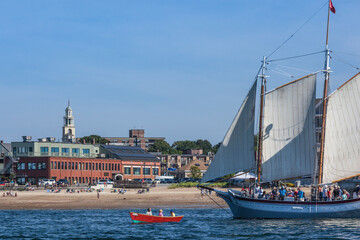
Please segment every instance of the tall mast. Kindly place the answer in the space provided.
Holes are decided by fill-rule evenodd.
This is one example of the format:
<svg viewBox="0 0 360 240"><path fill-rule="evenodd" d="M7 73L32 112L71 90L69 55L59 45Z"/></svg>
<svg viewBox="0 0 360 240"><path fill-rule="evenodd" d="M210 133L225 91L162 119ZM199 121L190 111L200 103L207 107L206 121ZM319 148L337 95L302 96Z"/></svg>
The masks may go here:
<svg viewBox="0 0 360 240"><path fill-rule="evenodd" d="M264 55L262 63L262 70L261 75L257 76L261 78L261 85L260 104L260 114L259 125L258 144L258 150L257 169L257 182L260 183L261 172L262 158L262 140L263 136L262 132L263 124L263 116L264 118L263 112L264 98L265 90L266 78L267 76L265 75L266 65L266 58Z"/></svg>
<svg viewBox="0 0 360 240"><path fill-rule="evenodd" d="M330 72L330 51L328 45L329 24L330 16L330 1L332 0L329 0L328 14L327 23L326 42L325 55L325 63L323 73L324 71L325 79L324 83L323 104L322 124L321 135L320 155L319 162L319 169L318 184L322 184L323 172L323 163L324 153L325 135L326 121L327 105L327 101L328 87Z"/></svg>

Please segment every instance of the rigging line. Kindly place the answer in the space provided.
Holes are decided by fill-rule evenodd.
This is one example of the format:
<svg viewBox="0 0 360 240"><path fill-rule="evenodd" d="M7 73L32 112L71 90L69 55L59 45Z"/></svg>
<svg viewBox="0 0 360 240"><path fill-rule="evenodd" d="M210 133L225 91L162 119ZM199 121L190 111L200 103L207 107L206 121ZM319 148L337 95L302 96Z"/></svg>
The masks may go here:
<svg viewBox="0 0 360 240"><path fill-rule="evenodd" d="M273 64L273 66L283 67L286 68L295 70L308 73L312 73L312 71L304 69L297 68L289 66L278 64Z"/></svg>
<svg viewBox="0 0 360 240"><path fill-rule="evenodd" d="M208 195L210 194L204 194L207 196L217 205L227 213L231 216L233 216L229 211L219 204L212 198Z"/></svg>
<svg viewBox="0 0 360 240"><path fill-rule="evenodd" d="M269 58L271 56L284 45L298 32L313 18L319 13L322 8L328 4L328 0L326 0L326 1L312 16L302 25L288 38L279 46L265 58Z"/></svg>
<svg viewBox="0 0 360 240"><path fill-rule="evenodd" d="M275 70L275 69L270 70L272 71L279 74L287 77L294 78L294 76L286 72L279 69Z"/></svg>
<svg viewBox="0 0 360 240"><path fill-rule="evenodd" d="M358 70L360 70L360 68L355 66L348 62L344 59L337 55L333 54L333 58L336 60L341 62L354 68Z"/></svg>
<svg viewBox="0 0 360 240"><path fill-rule="evenodd" d="M315 52L306 54L300 55L290 57L275 59L269 60L266 62L272 62L285 60L297 58L308 56L317 54L326 52L323 50L321 51Z"/></svg>
<svg viewBox="0 0 360 240"><path fill-rule="evenodd" d="M338 51L332 51L332 53L336 52L337 53L348 55L360 57L360 55L358 54L344 52Z"/></svg>

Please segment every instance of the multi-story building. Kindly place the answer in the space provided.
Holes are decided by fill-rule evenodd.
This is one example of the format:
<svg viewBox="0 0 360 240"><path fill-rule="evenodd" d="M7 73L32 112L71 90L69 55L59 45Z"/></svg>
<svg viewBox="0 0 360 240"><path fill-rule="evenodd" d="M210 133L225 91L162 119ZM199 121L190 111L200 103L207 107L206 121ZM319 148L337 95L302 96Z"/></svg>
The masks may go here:
<svg viewBox="0 0 360 240"><path fill-rule="evenodd" d="M151 153L159 159L161 163L161 173L164 175L169 175L176 176L176 174L177 170L183 167L196 160L196 161L200 161L204 163L204 166L209 166L215 155L213 154L203 154L203 153L202 149L194 149L189 151L182 155L176 154Z"/></svg>
<svg viewBox="0 0 360 240"><path fill-rule="evenodd" d="M129 137L105 137L110 143L110 145L127 146L137 146L147 151L155 142L157 140L165 140L165 137L145 137L145 130L143 129L130 129L129 132Z"/></svg>
<svg viewBox="0 0 360 240"><path fill-rule="evenodd" d="M54 142L50 138L36 142L29 141L29 136L22 142L14 142L10 144L14 154L19 160L16 164L16 179L19 184L24 184L27 182L34 184L43 179L51 178L56 180L65 179L72 183L75 181L81 184L86 184L91 183L100 179L118 179L153 178L160 174L160 161L152 155L137 147L129 147L102 145L68 143Z"/></svg>

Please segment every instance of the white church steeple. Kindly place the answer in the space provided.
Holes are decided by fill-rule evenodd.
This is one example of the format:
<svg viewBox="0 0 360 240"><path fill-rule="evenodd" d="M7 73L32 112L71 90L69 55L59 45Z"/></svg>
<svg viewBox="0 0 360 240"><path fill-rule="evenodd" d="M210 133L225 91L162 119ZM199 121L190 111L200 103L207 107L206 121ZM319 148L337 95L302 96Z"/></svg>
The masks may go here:
<svg viewBox="0 0 360 240"><path fill-rule="evenodd" d="M67 108L65 110L64 122L63 129L62 141L65 142L69 142L71 143L76 141L75 138L75 131L74 118L72 113L72 109L70 106L70 101L69 99Z"/></svg>

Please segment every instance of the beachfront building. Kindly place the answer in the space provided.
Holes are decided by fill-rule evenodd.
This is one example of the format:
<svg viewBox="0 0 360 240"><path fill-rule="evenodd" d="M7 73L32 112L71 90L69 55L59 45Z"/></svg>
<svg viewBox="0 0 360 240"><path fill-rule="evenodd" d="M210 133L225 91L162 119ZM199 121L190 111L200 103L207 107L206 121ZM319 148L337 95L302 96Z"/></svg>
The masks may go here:
<svg viewBox="0 0 360 240"><path fill-rule="evenodd" d="M54 142L52 138L39 139L36 143L28 137L24 137L24 141L10 143L14 154L19 160L16 164L16 179L19 184L24 184L28 182L35 184L44 179L65 179L72 183L88 184L101 179L119 179L152 178L160 174L160 162L157 158L140 148L104 145L98 145L70 143Z"/></svg>
<svg viewBox="0 0 360 240"><path fill-rule="evenodd" d="M208 166L214 158L214 154L211 153L207 154L203 154L203 150L201 149L191 149L180 155L178 154L169 154L155 153L151 153L159 159L161 163L161 171L162 175L175 176L176 178L176 171L181 168L196 160L198 160L202 162Z"/></svg>
<svg viewBox="0 0 360 240"><path fill-rule="evenodd" d="M209 166L209 164L207 164L203 161L196 159L177 169L174 173L174 177L178 179L191 178L191 167L196 166L194 167L198 167L201 173L201 178L207 170Z"/></svg>
<svg viewBox="0 0 360 240"><path fill-rule="evenodd" d="M130 129L129 132L129 137L103 137L108 140L110 145L123 146L136 146L141 148L147 151L157 140L165 140L165 137L145 137L145 130L143 129Z"/></svg>

